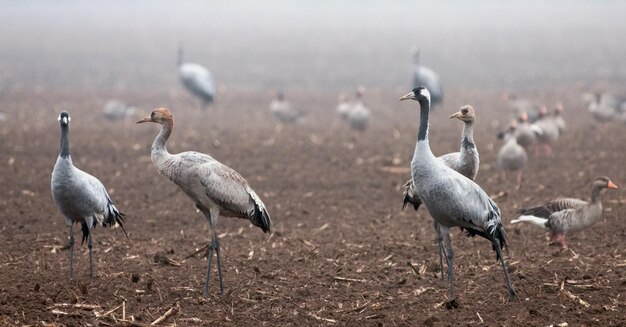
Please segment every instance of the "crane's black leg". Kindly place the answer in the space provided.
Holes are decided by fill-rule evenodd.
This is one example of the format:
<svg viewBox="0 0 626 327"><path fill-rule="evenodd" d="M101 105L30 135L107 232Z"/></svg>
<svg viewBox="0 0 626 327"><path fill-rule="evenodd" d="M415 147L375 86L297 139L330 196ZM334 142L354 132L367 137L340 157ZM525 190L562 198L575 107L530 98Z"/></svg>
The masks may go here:
<svg viewBox="0 0 626 327"><path fill-rule="evenodd" d="M438 243L439 247L440 265L441 280L444 281L444 272L443 265L444 257L446 256L443 242L443 238L441 234L441 232L440 225L435 221L433 225L435 229L436 233L436 239Z"/></svg>
<svg viewBox="0 0 626 327"><path fill-rule="evenodd" d="M215 247L217 262L218 274L220 286L220 294L223 296L224 292L221 267L220 258L220 251L219 242L217 237L214 231L214 235L213 237L215 240Z"/></svg>
<svg viewBox="0 0 626 327"><path fill-rule="evenodd" d="M92 253L92 247L93 249L92 238L91 234L90 232L87 238L87 243L89 254L89 264L90 274L90 278L93 278L93 272Z"/></svg>
<svg viewBox="0 0 626 327"><path fill-rule="evenodd" d="M446 236L445 238L447 243L447 256L446 256L448 268L448 278L450 285L450 301L455 301L454 279L455 281L453 270L453 260L454 254L452 248L451 239L449 236L449 229L445 228L446 234L445 232Z"/></svg>
<svg viewBox="0 0 626 327"><path fill-rule="evenodd" d="M73 225L71 222L68 227L69 239L69 278L72 279L73 277L73 256L74 242Z"/></svg>
<svg viewBox="0 0 626 327"><path fill-rule="evenodd" d="M224 295L223 294L223 284L221 270L219 243L216 231L216 227L218 214L208 214L209 221L211 226L212 233L212 237L211 242L209 246L208 261L207 275L206 275L204 291L204 295L208 297L208 287L210 278L211 270L211 265L213 250L215 250L217 258L218 274L220 285L220 294Z"/></svg>
<svg viewBox="0 0 626 327"><path fill-rule="evenodd" d="M208 295L208 287L210 278L211 270L211 264L213 252L213 247L214 247L213 243L213 239L212 239L210 244L209 245L208 258L207 256L208 262L207 274L206 276L204 288L204 296L207 297Z"/></svg>
<svg viewBox="0 0 626 327"><path fill-rule="evenodd" d="M509 295L509 301L513 301L512 300L517 298L516 292L515 291L510 281L508 270L507 266L504 260L502 255L501 248L499 240L495 239L496 240L492 240L493 245L496 251L497 258L498 258L502 266L504 274L505 283L507 287Z"/></svg>

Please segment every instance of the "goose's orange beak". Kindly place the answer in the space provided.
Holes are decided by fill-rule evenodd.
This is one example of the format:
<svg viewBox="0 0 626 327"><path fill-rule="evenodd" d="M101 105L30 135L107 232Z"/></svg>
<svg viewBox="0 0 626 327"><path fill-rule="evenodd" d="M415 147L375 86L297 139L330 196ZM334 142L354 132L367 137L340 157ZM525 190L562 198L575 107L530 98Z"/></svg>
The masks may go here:
<svg viewBox="0 0 626 327"><path fill-rule="evenodd" d="M609 179L608 185L607 183L607 188L612 189L619 189L619 187L611 181Z"/></svg>
<svg viewBox="0 0 626 327"><path fill-rule="evenodd" d="M136 122L137 124L141 123L150 122L152 121L150 116L146 116L148 117L145 117L142 119Z"/></svg>

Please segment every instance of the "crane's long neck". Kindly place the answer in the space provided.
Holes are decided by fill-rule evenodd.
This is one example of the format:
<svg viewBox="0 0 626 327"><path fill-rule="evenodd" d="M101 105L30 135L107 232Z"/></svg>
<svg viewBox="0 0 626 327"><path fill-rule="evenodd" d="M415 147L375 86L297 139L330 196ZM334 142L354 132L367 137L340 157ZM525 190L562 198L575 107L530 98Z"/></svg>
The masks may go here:
<svg viewBox="0 0 626 327"><path fill-rule="evenodd" d="M473 137L474 123L473 121L467 121L469 122L465 122L463 130L461 145L461 147L460 151L462 155L465 153L469 152L476 151L476 148Z"/></svg>
<svg viewBox="0 0 626 327"><path fill-rule="evenodd" d="M173 128L173 121L167 121L161 123L162 126L160 131L153 143L151 149L151 155L154 162L155 158L166 157L170 155L166 147L166 143L172 132Z"/></svg>
<svg viewBox="0 0 626 327"><path fill-rule="evenodd" d="M183 51L182 46L179 45L178 51L177 54L177 67L180 67L183 63Z"/></svg>
<svg viewBox="0 0 626 327"><path fill-rule="evenodd" d="M60 149L60 153L59 155L63 158L68 158L70 157L69 146L69 126L67 125L61 125L61 132Z"/></svg>
<svg viewBox="0 0 626 327"><path fill-rule="evenodd" d="M415 68L419 67L419 53L415 53L414 55L413 53L413 64Z"/></svg>
<svg viewBox="0 0 626 327"><path fill-rule="evenodd" d="M419 100L420 106L420 122L415 150L414 155L412 161L412 168L413 174L416 174L419 169L418 165L419 166L427 160L435 160L429 145L428 137L429 117L430 103L427 99Z"/></svg>

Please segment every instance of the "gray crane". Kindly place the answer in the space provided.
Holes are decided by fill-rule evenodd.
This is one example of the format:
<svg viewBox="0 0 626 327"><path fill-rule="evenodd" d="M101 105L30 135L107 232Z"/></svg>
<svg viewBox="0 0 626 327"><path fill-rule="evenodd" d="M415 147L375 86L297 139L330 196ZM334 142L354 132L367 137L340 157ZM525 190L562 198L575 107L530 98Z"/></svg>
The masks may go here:
<svg viewBox="0 0 626 327"><path fill-rule="evenodd" d="M178 57L177 61L178 65L178 71L181 82L188 91L197 97L202 101L202 108L205 109L215 100L216 92L215 82L211 73L203 66L195 63L183 62L183 48L181 44L178 45Z"/></svg>
<svg viewBox="0 0 626 327"><path fill-rule="evenodd" d="M507 247L507 239L501 220L501 212L495 203L476 183L452 169L448 167L434 156L430 148L428 137L429 116L431 101L430 93L424 86L418 86L398 100L406 100L410 99L418 101L420 105L420 122L415 150L411 166L412 178L419 196L433 218L441 227L443 232L447 233L450 228L455 226L465 230L468 236L480 235L490 241L503 270L505 282L508 290L510 300L516 298L516 294L510 281L507 266L502 255L502 249ZM450 284L450 291L451 305L455 304L453 264L452 240L448 240L448 249L446 258L448 267L448 276Z"/></svg>
<svg viewBox="0 0 626 327"><path fill-rule="evenodd" d="M434 106L442 102L443 98L443 90L440 77L435 71L430 68L420 65L420 51L418 47L414 46L411 48L411 52L413 59L413 87L424 86L430 91L432 104Z"/></svg>
<svg viewBox="0 0 626 327"><path fill-rule="evenodd" d="M218 238L216 232L216 227L219 216L242 218L247 220L269 234L271 226L271 218L264 204L248 183L239 173L208 155L192 151L175 154L170 154L166 147L166 143L173 130L174 122L173 116L167 108L159 108L152 111L151 115L144 118L136 123L154 122L161 125L161 129L154 141L151 148L151 158L158 171L182 189L208 221L211 227L212 235L208 256L208 265L204 288L204 295L208 296L208 287L211 271L211 262L214 249L216 253L218 273L221 294L223 294L223 286L220 259L220 251Z"/></svg>
<svg viewBox="0 0 626 327"><path fill-rule="evenodd" d="M91 230L98 224L104 227L119 225L128 239L127 234L123 227L123 215L115 206L102 183L95 177L75 167L72 162L69 147L69 126L71 119L69 113L63 111L58 118L61 129L61 139L60 152L53 170L51 180L51 190L53 201L65 219L69 234L69 277L73 279L73 254L74 244L73 223L81 223L83 236L82 241L87 241L89 252L89 266L90 276L93 277L92 251L93 246Z"/></svg>
<svg viewBox="0 0 626 327"><path fill-rule="evenodd" d="M447 166L462 174L471 180L475 180L479 169L479 155L473 137L473 133L475 118L475 111L471 106L467 105L460 108L460 110L448 117L458 119L464 122L463 132L462 133L460 151L446 154L438 157ZM422 203L415 189L412 177L404 184L405 190L404 192L403 209L410 203L416 211ZM443 242L443 237L449 238L449 234L441 235L441 229L437 222L433 222L440 251L440 259L441 277L444 278L443 269L443 258L445 255L445 250Z"/></svg>

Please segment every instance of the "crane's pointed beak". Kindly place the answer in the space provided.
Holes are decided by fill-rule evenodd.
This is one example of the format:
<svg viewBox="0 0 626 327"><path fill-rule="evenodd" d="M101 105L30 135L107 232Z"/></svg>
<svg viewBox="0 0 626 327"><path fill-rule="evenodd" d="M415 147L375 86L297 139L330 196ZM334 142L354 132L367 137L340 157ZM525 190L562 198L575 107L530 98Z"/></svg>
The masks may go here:
<svg viewBox="0 0 626 327"><path fill-rule="evenodd" d="M142 119L136 122L138 124L147 122L151 122L152 121L150 116L146 116L148 117L145 117Z"/></svg>
<svg viewBox="0 0 626 327"><path fill-rule="evenodd" d="M415 93L413 92L411 92L403 96L398 99L400 101L411 99L415 99Z"/></svg>
<svg viewBox="0 0 626 327"><path fill-rule="evenodd" d="M607 185L607 188L612 189L619 189L619 187L611 181L609 181Z"/></svg>
<svg viewBox="0 0 626 327"><path fill-rule="evenodd" d="M461 119L462 115L463 114L459 111L460 112L457 112L449 116L449 118L454 118Z"/></svg>

